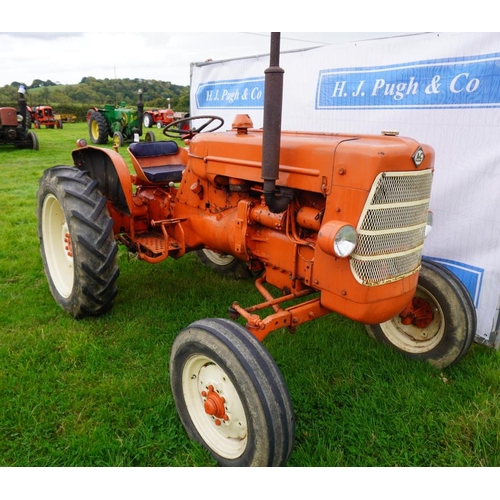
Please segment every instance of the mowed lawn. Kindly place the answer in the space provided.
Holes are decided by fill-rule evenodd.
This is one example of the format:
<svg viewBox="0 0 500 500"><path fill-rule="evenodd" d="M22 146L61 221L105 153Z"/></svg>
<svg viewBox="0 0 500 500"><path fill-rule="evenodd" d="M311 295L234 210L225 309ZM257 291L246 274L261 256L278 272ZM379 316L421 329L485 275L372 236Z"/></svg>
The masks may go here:
<svg viewBox="0 0 500 500"><path fill-rule="evenodd" d="M70 154L78 138L88 138L86 123L75 123L59 129L36 129L40 147L39 152L0 146L0 361L0 466L140 466L144 467L215 466L208 452L188 438L178 418L171 393L168 366L171 345L177 333L194 320L211 317L228 317L228 308L235 299L245 307L262 301L251 280L223 278L201 264L193 254L152 265L133 258L121 247L119 253L119 292L112 311L101 317L76 321L59 307L50 294L41 261L37 237L36 198L39 178L44 169L55 165L72 164ZM404 357L370 338L363 326L333 314L299 327L294 335L283 329L269 335L264 342L284 375L293 403L296 419L296 442L288 466L398 467L429 466L500 466L500 355L493 349L475 343L463 361L442 371ZM162 139L161 131L154 129L157 139ZM119 150L126 159L126 146Z"/></svg>

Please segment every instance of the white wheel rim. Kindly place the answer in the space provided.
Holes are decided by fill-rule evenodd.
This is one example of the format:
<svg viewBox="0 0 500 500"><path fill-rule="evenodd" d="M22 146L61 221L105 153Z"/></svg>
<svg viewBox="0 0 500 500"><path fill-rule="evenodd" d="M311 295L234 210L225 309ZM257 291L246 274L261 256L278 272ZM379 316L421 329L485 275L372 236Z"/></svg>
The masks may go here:
<svg viewBox="0 0 500 500"><path fill-rule="evenodd" d="M228 459L235 459L242 455L247 445L247 421L242 402L235 387L225 372L219 366L206 356L200 355L194 355L187 360L182 375L182 388L187 408L192 421L197 430L207 445L219 455ZM207 394L212 391L219 398L223 398L224 413L225 417L219 418L206 412Z"/></svg>
<svg viewBox="0 0 500 500"><path fill-rule="evenodd" d="M203 249L203 251L206 255L209 260L215 264L221 266L225 266L232 263L235 259L234 255L222 254L218 253L211 250L205 249Z"/></svg>
<svg viewBox="0 0 500 500"><path fill-rule="evenodd" d="M64 298L68 298L72 291L74 283L74 265L71 242L68 227L64 213L60 204L54 195L50 194L44 200L42 211L42 233L44 250L47 264L51 279L59 294Z"/></svg>
<svg viewBox="0 0 500 500"><path fill-rule="evenodd" d="M401 319L397 316L386 322L380 325L385 335L394 346L408 353L415 354L431 351L439 344L443 337L445 329L444 315L439 303L434 296L427 291L418 288L415 296L425 299L432 307L434 314L434 318L430 324L425 328L421 328L411 325L405 325L401 323Z"/></svg>

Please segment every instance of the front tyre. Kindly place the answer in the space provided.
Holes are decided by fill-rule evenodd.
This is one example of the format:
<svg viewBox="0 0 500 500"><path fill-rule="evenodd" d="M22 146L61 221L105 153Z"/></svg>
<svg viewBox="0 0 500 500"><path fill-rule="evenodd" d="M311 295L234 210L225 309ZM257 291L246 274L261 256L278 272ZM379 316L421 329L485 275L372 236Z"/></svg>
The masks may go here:
<svg viewBox="0 0 500 500"><path fill-rule="evenodd" d="M28 147L33 150L39 150L39 143L37 135L33 132L32 131L28 131L27 135L27 139Z"/></svg>
<svg viewBox="0 0 500 500"><path fill-rule="evenodd" d="M150 131L147 131L145 135L145 142L155 142L156 140L156 138L154 132Z"/></svg>
<svg viewBox="0 0 500 500"><path fill-rule="evenodd" d="M294 440L294 416L289 394L281 374L273 359L263 345L241 325L225 319L204 319L193 323L178 334L172 347L170 362L170 375L172 391L179 416L190 438L202 444L221 466L284 466L291 452Z"/></svg>
<svg viewBox="0 0 500 500"><path fill-rule="evenodd" d="M116 258L117 248L113 231L113 222L108 213L105 199L98 190L98 182L90 178L85 172L73 167L60 166L45 170L40 180L37 201L38 233L43 264L51 292L58 304L76 318L101 315L112 307L117 291L116 283L119 272Z"/></svg>
<svg viewBox="0 0 500 500"><path fill-rule="evenodd" d="M146 128L151 128L153 125L154 120L153 119L152 115L149 113L145 113L143 117L143 126Z"/></svg>
<svg viewBox="0 0 500 500"><path fill-rule="evenodd" d="M466 288L454 274L443 266L427 259L423 259L416 292L410 308L386 322L378 325L365 325L370 335L383 343L391 346L409 357L428 361L434 367L441 369L458 362L466 354L474 339L476 330L476 311L472 300Z"/></svg>
<svg viewBox="0 0 500 500"><path fill-rule="evenodd" d="M118 131L113 133L113 145L116 147L122 147L124 144L124 138L122 133Z"/></svg>

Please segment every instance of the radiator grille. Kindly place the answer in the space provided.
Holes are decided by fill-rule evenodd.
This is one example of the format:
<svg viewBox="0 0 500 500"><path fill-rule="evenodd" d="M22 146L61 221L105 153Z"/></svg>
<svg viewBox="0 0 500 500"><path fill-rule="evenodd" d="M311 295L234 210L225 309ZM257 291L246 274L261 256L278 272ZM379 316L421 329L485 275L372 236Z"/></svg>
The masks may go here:
<svg viewBox="0 0 500 500"><path fill-rule="evenodd" d="M382 173L376 178L358 225L359 240L351 260L351 268L357 280L365 285L373 286L397 280L419 271L425 233L432 181L432 169L419 172L402 172Z"/></svg>

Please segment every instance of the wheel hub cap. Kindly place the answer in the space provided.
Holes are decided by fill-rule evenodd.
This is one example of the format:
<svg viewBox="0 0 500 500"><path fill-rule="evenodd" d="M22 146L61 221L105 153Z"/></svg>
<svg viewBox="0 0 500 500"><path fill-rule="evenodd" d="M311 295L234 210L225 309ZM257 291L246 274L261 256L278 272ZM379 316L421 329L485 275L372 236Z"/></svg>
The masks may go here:
<svg viewBox="0 0 500 500"><path fill-rule="evenodd" d="M221 425L221 420L228 421L229 418L225 411L224 402L225 404L225 398L222 397L214 391L214 388L211 384L208 388L208 392L206 391L202 391L201 394L204 400L204 408L206 413L211 416L215 418L215 425Z"/></svg>
<svg viewBox="0 0 500 500"><path fill-rule="evenodd" d="M434 319L434 314L431 306L423 299L418 297L414 297L411 304L404 309L400 314L402 324L407 325L411 324L418 327L423 328L427 327Z"/></svg>

